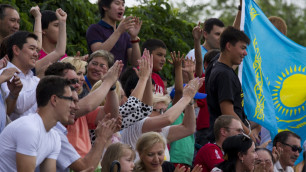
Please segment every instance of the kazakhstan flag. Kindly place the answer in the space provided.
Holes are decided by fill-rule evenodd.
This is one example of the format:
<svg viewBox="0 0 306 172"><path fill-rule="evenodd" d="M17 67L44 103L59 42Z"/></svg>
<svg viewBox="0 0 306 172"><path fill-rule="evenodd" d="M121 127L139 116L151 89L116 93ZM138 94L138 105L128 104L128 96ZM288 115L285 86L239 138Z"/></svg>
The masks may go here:
<svg viewBox="0 0 306 172"><path fill-rule="evenodd" d="M289 130L299 135L302 139L302 144L306 137L306 52L306 48L293 42L275 28L253 0L245 0L242 5L242 9L241 28L247 35L250 38L251 42L247 49L248 55L244 58L241 78L244 95L244 109L249 119L262 125L270 131L272 138L279 132L285 130Z"/></svg>

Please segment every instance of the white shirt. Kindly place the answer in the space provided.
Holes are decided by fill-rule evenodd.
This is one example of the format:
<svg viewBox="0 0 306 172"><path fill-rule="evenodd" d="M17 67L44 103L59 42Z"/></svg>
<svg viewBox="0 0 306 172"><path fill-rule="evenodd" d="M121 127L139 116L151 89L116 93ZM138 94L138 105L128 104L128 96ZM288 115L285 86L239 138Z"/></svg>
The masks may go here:
<svg viewBox="0 0 306 172"><path fill-rule="evenodd" d="M0 135L0 171L17 171L16 156L16 152L22 154L36 157L36 167L40 165L46 158L51 159L56 159L60 151L61 145L60 137L56 131L52 129L47 132L40 116L36 113L34 113L24 117L22 117L14 121L7 126Z"/></svg>
<svg viewBox="0 0 306 172"><path fill-rule="evenodd" d="M274 172L294 172L293 168L291 166L287 166L285 170L283 169L279 161L277 161L274 165Z"/></svg>
<svg viewBox="0 0 306 172"><path fill-rule="evenodd" d="M37 109L36 96L36 88L40 80L38 77L34 76L32 71L30 70L26 75L19 69L13 64L9 62L8 62L7 66L4 68L0 70L0 75L5 69L14 67L15 68L20 72L18 75L23 85L23 87L19 94L16 104L16 107L14 111L10 116L11 120L14 120L22 116L26 116L30 113L35 113ZM6 81L5 83L1 84L1 89L4 93L3 97L6 99L8 96L10 92L8 88Z"/></svg>
<svg viewBox="0 0 306 172"><path fill-rule="evenodd" d="M61 148L60 153L57 159L56 166L57 169L55 170L58 172L69 172L69 168L68 168L70 165L81 157L72 145L70 144L66 135L67 134L67 130L59 121L55 127L53 127L55 131L57 131L60 137L61 141Z"/></svg>
<svg viewBox="0 0 306 172"><path fill-rule="evenodd" d="M136 144L138 139L142 134L142 128L144 123L146 119L150 118L151 117L147 117L143 119L142 120L135 123L133 124L135 125L129 126L129 127L122 130L121 134L122 140L121 140L122 142L132 146L133 149L136 150ZM163 130L160 133L163 137L166 144L167 144L167 139L170 127L171 126L167 126L161 129ZM166 161L170 161L170 155L168 149L166 145L165 152L165 159ZM135 162L139 160L139 156L137 152L136 155Z"/></svg>

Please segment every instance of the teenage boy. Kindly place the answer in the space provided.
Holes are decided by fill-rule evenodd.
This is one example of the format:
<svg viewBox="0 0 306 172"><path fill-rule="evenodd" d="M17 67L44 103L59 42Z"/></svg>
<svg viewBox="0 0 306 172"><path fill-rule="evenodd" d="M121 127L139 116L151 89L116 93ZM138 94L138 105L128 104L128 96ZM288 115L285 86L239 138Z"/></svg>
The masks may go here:
<svg viewBox="0 0 306 172"><path fill-rule="evenodd" d="M137 66L137 61L141 56L139 45L140 38L137 36L141 28L142 23L138 18L130 16L125 18L123 18L125 10L125 0L98 0L98 7L100 12L101 18L100 22L98 24L94 24L89 27L86 34L86 38L88 46L89 54L98 50L106 50L111 52L115 56L115 60L122 60L124 66L127 66L128 62L133 66ZM118 22L120 22L118 26Z"/></svg>
<svg viewBox="0 0 306 172"><path fill-rule="evenodd" d="M223 114L239 117L242 122L243 126L243 130L249 135L253 137L251 134L251 130L243 110L242 104L243 102L243 95L240 81L234 70L232 69L233 65L239 65L247 54L246 49L247 46L250 42L249 38L241 31L238 30L230 26L225 29L221 35L220 41L220 45L221 53L219 58L211 70L210 76L208 80L207 87L207 101L209 109L210 117L210 132L209 136L210 141L214 141L215 138L213 132L214 123L217 117Z"/></svg>
<svg viewBox="0 0 306 172"><path fill-rule="evenodd" d="M158 39L150 39L143 43L142 47L142 51L145 49L149 50L150 54L154 55L153 56L153 65L152 78L155 83L154 88L155 86L155 92L164 94L166 87L165 89L164 83L159 74L157 73L162 70L164 63L165 65L166 60L165 56L166 56L167 47L163 41Z"/></svg>
<svg viewBox="0 0 306 172"><path fill-rule="evenodd" d="M70 82L63 78L55 76L50 76L42 79L39 83L36 90L36 95L38 110L30 115L18 119L9 124L3 131L0 136L1 141L0 144L0 171L34 171L37 166L40 166L40 171L55 171L56 167L56 160L61 148L60 138L56 131L52 129L58 121L67 122L69 117L73 112L75 105L72 96L72 92L70 88Z"/></svg>

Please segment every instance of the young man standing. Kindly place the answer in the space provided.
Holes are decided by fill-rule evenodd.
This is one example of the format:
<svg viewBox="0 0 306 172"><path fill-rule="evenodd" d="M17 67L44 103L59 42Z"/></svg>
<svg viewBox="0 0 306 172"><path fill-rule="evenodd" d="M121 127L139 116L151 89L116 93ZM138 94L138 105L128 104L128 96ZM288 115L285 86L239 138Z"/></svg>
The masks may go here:
<svg viewBox="0 0 306 172"><path fill-rule="evenodd" d="M4 129L0 136L1 141L0 146L0 171L34 171L36 167L40 165L40 171L56 171L56 160L61 148L60 138L56 131L52 129L58 121L65 123L67 123L69 117L75 108L75 104L72 97L72 92L70 88L70 82L62 77L50 76L42 79L39 83L36 90L36 96L38 108L37 112L15 120Z"/></svg>
<svg viewBox="0 0 306 172"><path fill-rule="evenodd" d="M140 40L138 36L142 23L137 17L130 16L125 18L123 18L125 10L125 0L99 0L98 3L100 14L102 18L98 24L94 24L89 27L86 34L86 38L88 46L89 54L98 50L103 50L110 51L115 56L115 60L122 60L124 65L127 66L128 62L133 66L137 66L137 61L141 56L139 45ZM119 25L116 24L120 21Z"/></svg>
<svg viewBox="0 0 306 172"><path fill-rule="evenodd" d="M220 49L220 36L224 29L224 23L218 19L214 18L208 18L204 23L203 29L201 28L200 23L194 28L192 32L194 40L194 49L189 52L186 57L190 57L196 61L195 69L197 77L206 77L203 73L207 68L207 64L202 64L207 60L203 58L209 50ZM206 99L197 100L197 104L199 109L197 120L196 143L202 146L209 142L208 137L209 131L209 113ZM206 93L205 88L205 84L198 90L202 93ZM206 41L201 45L201 40L202 36Z"/></svg>
<svg viewBox="0 0 306 172"><path fill-rule="evenodd" d="M210 115L210 129L209 140L214 142L215 138L213 132L214 123L217 117L223 114L239 117L243 125L243 129L246 133L251 136L251 130L243 110L243 95L241 85L238 77L233 69L232 70L233 65L239 65L247 54L246 49L250 41L248 37L241 31L238 30L230 26L225 29L221 35L220 41L220 45L221 53L219 58L211 70L210 76L208 80L207 87L207 99Z"/></svg>

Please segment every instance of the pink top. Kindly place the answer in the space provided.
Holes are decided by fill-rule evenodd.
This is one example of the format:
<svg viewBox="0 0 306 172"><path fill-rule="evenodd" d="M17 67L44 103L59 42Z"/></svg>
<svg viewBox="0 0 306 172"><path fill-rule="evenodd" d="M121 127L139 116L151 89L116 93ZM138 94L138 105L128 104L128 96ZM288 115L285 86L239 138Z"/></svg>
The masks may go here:
<svg viewBox="0 0 306 172"><path fill-rule="evenodd" d="M39 60L43 58L48 54L44 52L42 48L39 53L40 55L38 59ZM61 60L66 57L67 57L67 54L64 55L64 56L59 59Z"/></svg>

